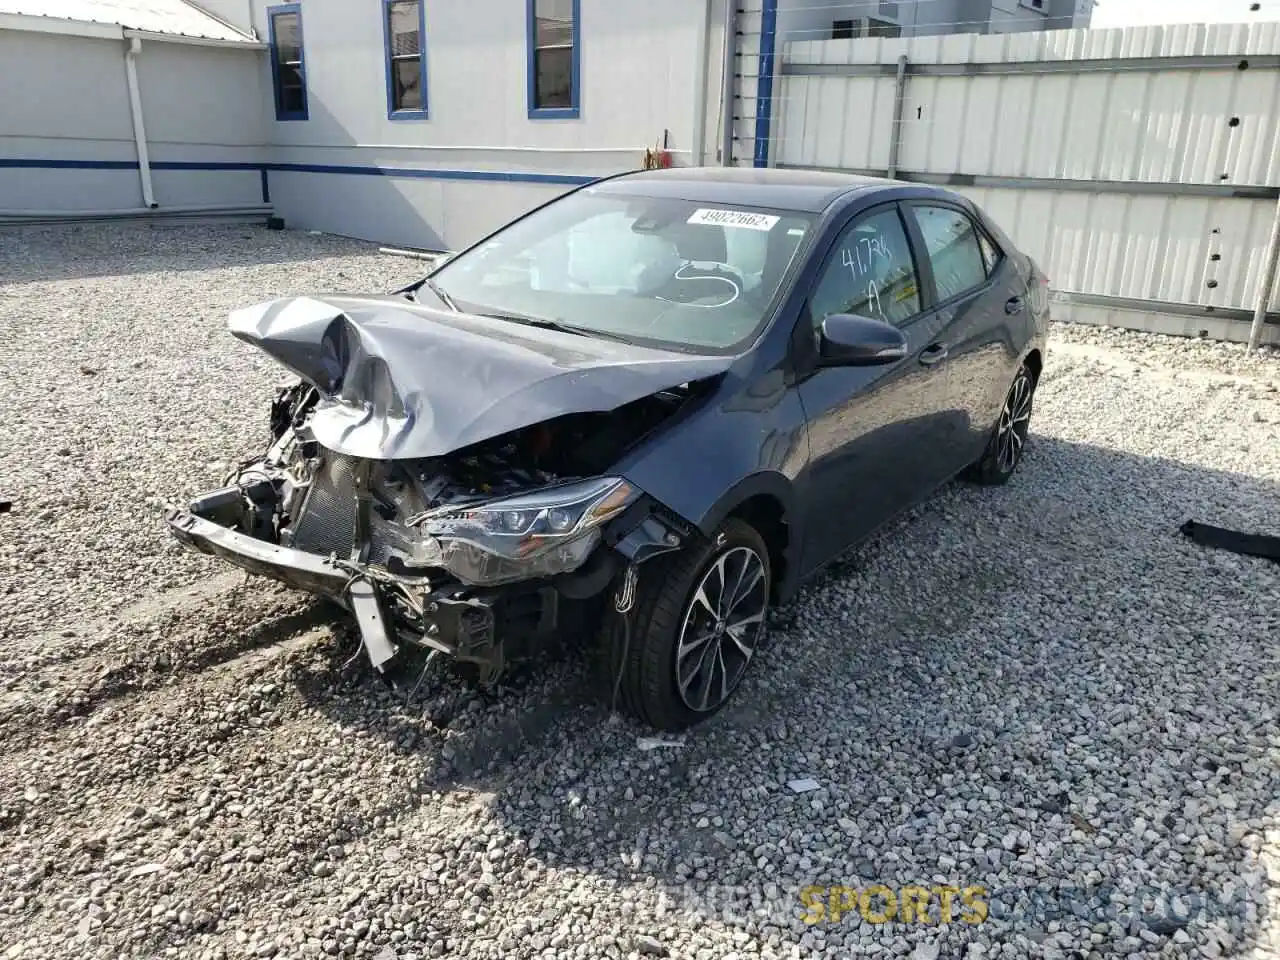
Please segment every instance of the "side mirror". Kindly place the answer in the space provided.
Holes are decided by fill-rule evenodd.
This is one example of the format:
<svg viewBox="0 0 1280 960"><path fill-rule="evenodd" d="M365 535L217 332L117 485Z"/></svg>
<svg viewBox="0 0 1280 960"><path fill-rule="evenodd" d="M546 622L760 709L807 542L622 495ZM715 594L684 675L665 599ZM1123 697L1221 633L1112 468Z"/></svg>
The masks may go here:
<svg viewBox="0 0 1280 960"><path fill-rule="evenodd" d="M909 343L901 330L883 321L863 316L848 314L833 314L825 317L820 326L819 349L820 362L827 366L870 366L892 363L907 357Z"/></svg>

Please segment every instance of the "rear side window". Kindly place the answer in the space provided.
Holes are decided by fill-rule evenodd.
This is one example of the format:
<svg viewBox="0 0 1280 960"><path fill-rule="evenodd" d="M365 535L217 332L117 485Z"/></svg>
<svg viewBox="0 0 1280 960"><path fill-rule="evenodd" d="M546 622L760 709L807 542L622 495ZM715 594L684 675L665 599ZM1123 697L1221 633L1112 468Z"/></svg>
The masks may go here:
<svg viewBox="0 0 1280 960"><path fill-rule="evenodd" d="M853 314L879 319L901 326L920 311L919 288L910 249L902 222L895 208L890 207L858 219L842 233L810 300L811 318L816 327L827 316L837 313Z"/></svg>
<svg viewBox="0 0 1280 960"><path fill-rule="evenodd" d="M939 303L980 286L986 281L988 270L978 231L968 216L954 208L926 205L912 205L910 209L921 231L934 276Z"/></svg>
<svg viewBox="0 0 1280 960"><path fill-rule="evenodd" d="M979 240L982 251L987 274L989 276L994 272L1002 257L1002 254L999 249L986 233L979 232Z"/></svg>

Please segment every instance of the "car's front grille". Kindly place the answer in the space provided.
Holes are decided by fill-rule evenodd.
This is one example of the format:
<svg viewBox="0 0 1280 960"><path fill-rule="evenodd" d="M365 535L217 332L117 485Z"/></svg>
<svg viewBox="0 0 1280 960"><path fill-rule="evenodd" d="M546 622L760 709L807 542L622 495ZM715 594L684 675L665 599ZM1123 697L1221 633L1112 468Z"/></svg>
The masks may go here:
<svg viewBox="0 0 1280 960"><path fill-rule="evenodd" d="M355 489L355 470L358 462L349 457L329 456L326 462L317 472L304 502L300 517L292 525L291 545L297 549L325 556L335 554L344 559L349 558L353 548L356 512Z"/></svg>

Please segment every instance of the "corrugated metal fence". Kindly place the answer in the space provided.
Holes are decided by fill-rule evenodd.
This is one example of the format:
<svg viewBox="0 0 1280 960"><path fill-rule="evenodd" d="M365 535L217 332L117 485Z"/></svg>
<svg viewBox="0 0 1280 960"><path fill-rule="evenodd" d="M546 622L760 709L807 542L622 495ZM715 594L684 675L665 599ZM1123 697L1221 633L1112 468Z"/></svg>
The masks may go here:
<svg viewBox="0 0 1280 960"><path fill-rule="evenodd" d="M1280 182L1280 24L1160 27L902 38L787 40L777 35L778 7L794 0L740 0L733 156L735 163L843 170L948 185L983 206L1050 274L1059 318L1234 340L1245 339L1260 295ZM1279 297L1273 297L1263 341L1280 343Z"/></svg>

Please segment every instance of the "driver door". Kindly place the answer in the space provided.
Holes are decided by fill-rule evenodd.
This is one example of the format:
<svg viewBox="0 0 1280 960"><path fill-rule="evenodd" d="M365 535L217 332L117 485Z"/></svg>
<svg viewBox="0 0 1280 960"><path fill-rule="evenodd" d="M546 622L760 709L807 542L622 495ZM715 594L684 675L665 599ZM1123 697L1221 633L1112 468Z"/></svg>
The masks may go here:
<svg viewBox="0 0 1280 960"><path fill-rule="evenodd" d="M928 309L917 261L898 204L887 204L856 215L840 233L811 292L794 342L802 346L796 367L803 372L798 390L807 418L810 458L802 483L802 500L806 508L805 568L811 570L843 552L900 511L926 496L947 475L948 450L958 442L948 386L946 331L938 313ZM881 319L902 329L909 342L907 358L881 366L822 366L817 359L821 320L832 313L852 313Z"/></svg>

